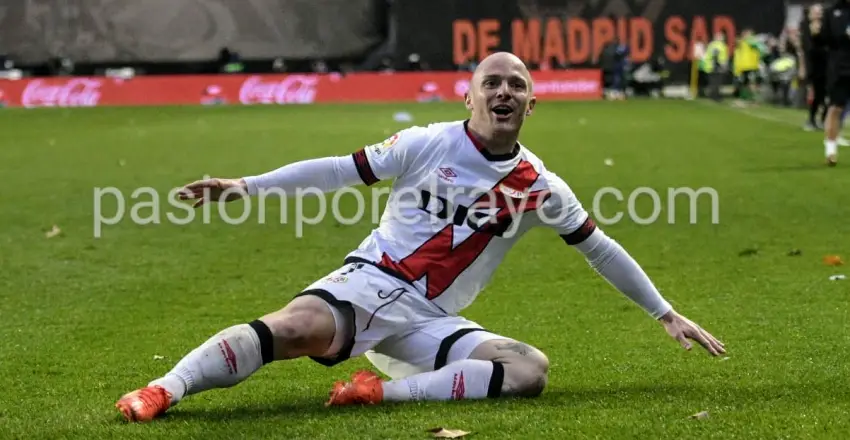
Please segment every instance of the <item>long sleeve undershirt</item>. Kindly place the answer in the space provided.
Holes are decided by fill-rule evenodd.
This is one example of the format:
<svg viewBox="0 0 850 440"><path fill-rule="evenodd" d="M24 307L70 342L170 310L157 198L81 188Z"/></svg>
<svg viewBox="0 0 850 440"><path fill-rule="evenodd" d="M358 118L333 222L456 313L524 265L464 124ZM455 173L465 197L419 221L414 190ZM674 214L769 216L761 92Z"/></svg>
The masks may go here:
<svg viewBox="0 0 850 440"><path fill-rule="evenodd" d="M293 163L260 175L244 177L246 182L249 195L256 195L262 190L282 190L288 196L309 191L331 192L346 187L363 183L351 155L312 159Z"/></svg>
<svg viewBox="0 0 850 440"><path fill-rule="evenodd" d="M643 270L621 245L606 235L601 229L596 229L589 237L575 246L585 257L589 264L604 278L612 285L642 308L656 320L672 309L671 305L664 299Z"/></svg>

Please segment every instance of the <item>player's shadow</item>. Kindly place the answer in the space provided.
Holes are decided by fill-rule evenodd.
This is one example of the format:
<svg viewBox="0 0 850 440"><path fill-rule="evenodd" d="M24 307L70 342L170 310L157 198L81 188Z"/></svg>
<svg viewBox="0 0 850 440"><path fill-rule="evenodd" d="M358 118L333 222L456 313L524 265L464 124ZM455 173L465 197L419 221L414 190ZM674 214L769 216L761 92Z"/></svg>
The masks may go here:
<svg viewBox="0 0 850 440"><path fill-rule="evenodd" d="M413 415L422 410L423 406L431 406L433 410L448 409L455 412L461 406L473 405L481 407L498 407L503 411L505 403L512 409L520 410L525 406L553 405L579 407L602 402L632 402L656 399L671 395L684 395L700 392L692 387L666 384L650 385L632 385L617 387L560 388L547 390L540 398L527 398L521 397L497 399L466 400L461 402L453 402L448 406L443 402L399 402L370 406L357 405L337 407L325 407L322 399L302 399L294 401L287 401L252 403L234 407L208 407L202 404L175 408L161 417L162 422L181 422L190 420L195 421L213 422L225 420L265 420L283 417L290 418L294 416L309 419L324 419L349 416L353 414L362 415L364 411L375 411L381 413L399 415L409 412Z"/></svg>
<svg viewBox="0 0 850 440"><path fill-rule="evenodd" d="M362 416L364 411L370 411L398 416L407 413L413 416L421 412L424 406L432 406L436 409L442 408L455 412L459 406L474 405L502 405L507 400L515 401L510 405L521 405L523 401L533 404L535 399L515 398L513 399L483 400L469 400L453 402L446 408L445 402L391 402L378 405L360 405L325 407L324 402L320 399L293 401L267 402L259 404L248 404L231 408L194 406L190 407L176 407L163 415L158 419L158 423L179 423L189 421L212 422L246 420L266 420L284 417L290 419L294 417L309 419L331 419L341 417L348 417L352 415Z"/></svg>
<svg viewBox="0 0 850 440"><path fill-rule="evenodd" d="M814 384L784 384L780 387L771 384L741 387L727 387L720 389L710 389L703 386L684 384L642 384L635 383L616 386L565 387L547 390L540 398L522 398L469 400L447 404L443 402L425 402L419 403L405 402L368 406L357 405L325 408L323 401L314 399L293 401L268 402L260 404L249 404L232 408L195 406L176 408L162 416L160 423L194 421L214 422L244 420L267 420L279 418L331 419L349 417L353 414L360 416L366 411L404 416L406 412L413 416L421 412L424 406L429 406L431 410L462 411L470 408L459 409L468 405L479 407L491 407L500 411L522 410L531 407L549 406L581 408L635 406L645 405L650 402L666 401L672 396L685 401L709 401L713 399L746 401L778 399L793 395L800 399L817 401L830 394L830 385Z"/></svg>
<svg viewBox="0 0 850 440"><path fill-rule="evenodd" d="M187 408L176 408L161 417L162 422L181 422L189 420L211 422L226 420L260 420L284 417L290 418L294 416L312 419L316 419L339 416L358 410L362 412L362 408L352 406L327 408L321 401L309 402L293 402L289 401L259 404L248 404L231 408L203 408L199 407Z"/></svg>

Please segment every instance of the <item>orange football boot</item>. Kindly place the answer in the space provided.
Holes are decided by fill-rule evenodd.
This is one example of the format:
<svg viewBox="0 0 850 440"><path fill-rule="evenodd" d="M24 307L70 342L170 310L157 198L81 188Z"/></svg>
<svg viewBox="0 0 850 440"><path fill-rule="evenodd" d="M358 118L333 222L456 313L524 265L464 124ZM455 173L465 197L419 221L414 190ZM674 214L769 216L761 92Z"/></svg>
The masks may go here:
<svg viewBox="0 0 850 440"><path fill-rule="evenodd" d="M363 370L353 374L350 382L337 381L334 385L330 393L330 397L324 406L335 406L359 404L371 405L380 403L383 399L382 379L376 374L372 372Z"/></svg>
<svg viewBox="0 0 850 440"><path fill-rule="evenodd" d="M147 422L162 414L170 407L172 395L161 386L156 385L154 386L148 386L126 394L119 399L115 405L128 422Z"/></svg>

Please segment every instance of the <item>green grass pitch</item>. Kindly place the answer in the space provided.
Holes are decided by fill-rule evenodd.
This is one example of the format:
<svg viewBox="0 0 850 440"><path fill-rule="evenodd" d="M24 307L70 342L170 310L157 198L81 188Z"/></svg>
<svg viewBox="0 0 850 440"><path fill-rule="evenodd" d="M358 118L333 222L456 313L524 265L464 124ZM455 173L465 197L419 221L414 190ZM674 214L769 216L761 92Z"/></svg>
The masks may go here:
<svg viewBox="0 0 850 440"><path fill-rule="evenodd" d="M154 424L122 423L113 403L121 395L166 372L180 357L219 330L280 308L304 286L337 267L373 226L369 221L348 226L331 220L306 226L297 238L293 218L283 225L278 204L270 201L264 225L254 211L245 225L228 225L213 208L208 225L199 217L187 225L172 224L166 215L187 216L164 199L168 190L207 175L229 177L261 173L292 161L327 155L345 155L406 125L392 121L394 111L411 111L416 124L467 117L459 104L259 107L3 110L0 114L0 211L0 384L0 438L140 438L427 439L427 429L440 426L470 431L475 439L676 438L848 438L850 406L850 280L829 281L850 268L825 266L821 258L833 253L850 259L850 153L837 168L824 167L821 134L802 132L803 115L774 112L764 118L718 106L680 101L638 101L621 103L540 103L520 139L568 182L589 210L599 189L617 187L627 199L602 198L598 212L608 217L623 211L624 220L603 227L638 260L674 306L728 344L728 359L712 358L699 349L686 353L651 319L594 273L579 255L549 231L532 231L510 254L486 290L464 315L495 331L535 345L547 353L552 363L548 389L538 399L385 405L380 407L329 409L323 406L332 383L369 364L360 358L329 369L306 359L271 364L237 387L189 397ZM94 237L94 188L116 187L126 198L124 219ZM658 221L644 226L628 218L628 195L645 186L660 193ZM698 199L696 222L691 224L687 198L668 200L667 188L714 188L718 197L716 225L709 197ZM159 224L136 225L129 219L135 202L142 218L154 215L150 194L129 198L138 186L159 191ZM645 194L636 200L634 213L649 218L655 206ZM101 213L111 217L120 206L105 195ZM342 213L353 215L353 198L345 196ZM240 201L225 207L235 217L245 205ZM44 235L54 224L62 230L57 237ZM710 413L707 419L688 418L701 410ZM307 213L319 212L315 201L306 204Z"/></svg>

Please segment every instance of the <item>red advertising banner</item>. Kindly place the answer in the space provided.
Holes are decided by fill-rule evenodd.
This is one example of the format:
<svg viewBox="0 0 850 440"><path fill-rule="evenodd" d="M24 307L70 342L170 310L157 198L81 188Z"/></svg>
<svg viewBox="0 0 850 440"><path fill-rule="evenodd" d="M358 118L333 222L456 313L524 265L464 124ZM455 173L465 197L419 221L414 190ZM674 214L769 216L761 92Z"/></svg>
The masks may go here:
<svg viewBox="0 0 850 440"><path fill-rule="evenodd" d="M460 101L469 87L470 74L462 72L412 72L408 73L355 73L344 76L337 74L223 75L143 76L126 80L103 77L57 77L14 80L0 80L0 103L8 107L80 107L103 106L176 105L222 105L344 103ZM602 97L601 72L593 69L532 72L536 96L541 100L594 100Z"/></svg>

